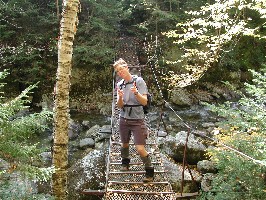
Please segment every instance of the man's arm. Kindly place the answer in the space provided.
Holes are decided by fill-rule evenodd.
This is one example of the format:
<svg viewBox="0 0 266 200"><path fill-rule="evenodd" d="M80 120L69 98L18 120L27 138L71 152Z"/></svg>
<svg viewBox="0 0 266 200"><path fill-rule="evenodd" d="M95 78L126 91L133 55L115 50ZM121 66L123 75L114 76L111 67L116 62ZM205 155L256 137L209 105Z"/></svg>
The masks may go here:
<svg viewBox="0 0 266 200"><path fill-rule="evenodd" d="M145 106L146 105L147 105L148 98L147 100L147 94L143 94L139 93L136 83L135 81L133 84L133 87L131 87L131 92L133 92L135 96L135 97L141 105ZM144 84L145 84L145 83L143 80Z"/></svg>
<svg viewBox="0 0 266 200"><path fill-rule="evenodd" d="M122 89L121 91L118 87L117 92L117 97L118 95L117 104L118 108L122 108L124 105L123 98L123 94L124 94Z"/></svg>
<svg viewBox="0 0 266 200"><path fill-rule="evenodd" d="M148 102L147 98L147 94L141 94L138 92L134 93L134 94L139 103L144 106L147 105L147 100Z"/></svg>

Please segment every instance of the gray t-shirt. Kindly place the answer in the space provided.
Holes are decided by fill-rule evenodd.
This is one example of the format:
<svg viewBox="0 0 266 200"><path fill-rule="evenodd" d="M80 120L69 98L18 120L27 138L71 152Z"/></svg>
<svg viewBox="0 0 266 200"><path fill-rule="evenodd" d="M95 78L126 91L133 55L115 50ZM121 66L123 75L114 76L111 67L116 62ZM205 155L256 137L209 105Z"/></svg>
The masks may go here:
<svg viewBox="0 0 266 200"><path fill-rule="evenodd" d="M123 90L124 94L123 96L124 104L125 105L140 105L140 104L137 100L133 92L132 93L130 89L133 85L133 78L136 77L137 77L136 81L136 85L139 93L142 94L148 94L147 86L145 82L142 77L133 76L131 81L127 82L123 79L117 83L117 87ZM127 119L142 119L144 118L144 114L143 107L141 106L129 107L131 106L126 106L121 109L120 116Z"/></svg>

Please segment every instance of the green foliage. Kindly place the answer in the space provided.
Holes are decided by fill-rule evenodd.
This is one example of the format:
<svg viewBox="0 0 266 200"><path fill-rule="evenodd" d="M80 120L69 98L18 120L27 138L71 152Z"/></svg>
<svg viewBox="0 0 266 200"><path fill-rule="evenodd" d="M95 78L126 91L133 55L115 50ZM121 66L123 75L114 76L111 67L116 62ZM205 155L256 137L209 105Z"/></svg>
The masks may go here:
<svg viewBox="0 0 266 200"><path fill-rule="evenodd" d="M16 180L16 181L2 185L0 183L0 198L4 200L12 200L16 199L23 200L54 200L54 198L49 195L39 194L35 194L29 195L28 192L34 192L34 190L30 184L25 180Z"/></svg>
<svg viewBox="0 0 266 200"><path fill-rule="evenodd" d="M98 1L86 0L81 2L81 12L79 16L79 23L76 37L75 41L74 54L74 64L76 67L89 68L93 67L102 69L112 62L115 53L113 48L115 44L115 40L118 32L118 26L119 18L118 13L121 13L121 5L120 1L115 0L107 1L102 0Z"/></svg>
<svg viewBox="0 0 266 200"><path fill-rule="evenodd" d="M56 68L57 67L54 61L57 57L57 44L58 20L55 11L56 13L55 1L48 0L42 1L36 1L32 0L28 1L21 1L12 0L8 1L2 1L0 9L1 21L0 30L1 28L0 41L0 63L1 69L9 69L11 75L10 75L6 81L9 86L14 86L19 87L17 91L22 91L28 86L39 81L39 87L42 89L49 89L53 83L55 78ZM15 94L17 92L12 88L14 91Z"/></svg>
<svg viewBox="0 0 266 200"><path fill-rule="evenodd" d="M90 110L95 110L95 109L99 111L103 114L110 114L110 109L111 107L110 102L112 102L112 95L109 94L112 89L112 79L109 78L112 77L112 69L113 68L109 67L102 70L91 69L82 74L78 74L77 77L80 84L73 84L71 90L70 96L71 96L70 100L70 104L75 108L81 111ZM103 82L98 80L105 80ZM109 106L109 109L106 108Z"/></svg>
<svg viewBox="0 0 266 200"><path fill-rule="evenodd" d="M74 97L78 97L80 95L84 95L92 93L97 89L99 89L103 92L110 92L112 89L112 79L109 77L112 77L112 67L107 67L106 65L106 68L100 70L94 68L82 71L80 70L78 74L73 74L73 84L71 89L71 93L70 95ZM104 80L103 82L99 80ZM77 83L78 81L78 84L74 84Z"/></svg>
<svg viewBox="0 0 266 200"><path fill-rule="evenodd" d="M231 102L226 102L225 104L218 107L214 106L215 105L210 105L213 111L217 112L220 116L224 117L228 120L225 122L220 122L224 125L228 124L226 125L236 126L242 131L248 130L256 127L260 130L264 132L266 130L265 119L266 116L264 111L266 98L265 84L266 86L265 77L265 73L261 74L257 72L251 71L254 77L253 84L245 83L246 90L246 94L242 94L243 98L238 101L239 107L233 106Z"/></svg>
<svg viewBox="0 0 266 200"><path fill-rule="evenodd" d="M236 71L239 69L243 71L247 71L249 69L256 69L260 68L261 64L261 63L265 62L265 53L264 49L266 44L266 41L264 41L259 38L253 38L249 36L245 36L241 38L240 38L237 46L236 44L233 50L223 54L220 60L220 65L222 65L228 69L232 71Z"/></svg>
<svg viewBox="0 0 266 200"><path fill-rule="evenodd" d="M216 149L210 150L209 154L212 155L211 159L215 162L219 172L212 182L212 189L208 192L202 194L201 199L254 199L261 200L266 198L265 184L266 166L266 147L265 143L266 139L266 127L265 123L266 117L266 109L265 105L266 97L266 74L264 69L261 73L252 71L254 77L253 84L246 83L246 92L242 94L242 98L235 104L228 102L218 106L206 104L223 119L225 119L218 123L220 131L220 134L217 135L217 139L221 141L225 144L233 147L248 156L242 156L221 146Z"/></svg>
<svg viewBox="0 0 266 200"><path fill-rule="evenodd" d="M167 37L174 39L174 43L183 49L183 53L178 60L168 60L168 63L177 65L180 68L185 69L181 75L177 74L173 71L170 78L174 78L175 85L182 87L189 85L200 79L205 72L211 67L221 67L224 61L228 65L226 54L234 50L234 47L240 43L240 38L245 37L252 41L252 38L257 38L257 42L262 42L265 38L265 10L266 8L265 1L259 0L248 1L240 0L235 1L216 1L212 4L207 4L201 7L200 10L187 12L190 16L186 21L177 24L177 29L172 30L165 33ZM237 58L233 57L231 61ZM254 47L253 43L250 48ZM240 52L244 52L242 48ZM242 56L243 53L237 56ZM245 44L243 39L243 45Z"/></svg>
<svg viewBox="0 0 266 200"><path fill-rule="evenodd" d="M0 81L7 77L8 73L5 69L4 71L0 71ZM5 83L1 82L0 83L0 88L2 91L3 86L4 88ZM0 94L3 94L3 92L0 92ZM4 97L0 96L0 99Z"/></svg>
<svg viewBox="0 0 266 200"><path fill-rule="evenodd" d="M122 26L127 27L126 29L122 30L124 33L131 34L138 37L140 39L144 39L145 35L154 35L154 33L161 34L159 33L174 27L180 15L180 11L182 11L182 6L179 1L174 0L170 1L160 0L151 0L149 1L135 0L133 1L122 1L123 8L123 12L121 18L121 22Z"/></svg>
<svg viewBox="0 0 266 200"><path fill-rule="evenodd" d="M1 69L10 69L10 75L6 81L8 87L12 88L15 94L22 91L28 86L39 81L38 93L34 92L33 97L34 103L39 103L42 94L52 92L55 83L57 64L57 46L60 16L57 15L56 1L50 0L35 0L23 1L12 0L1 2L0 13L1 18L0 31L0 63ZM90 68L101 70L109 67L109 64L113 62L115 41L119 28L119 18L118 14L121 13L121 2L117 0L105 1L106 0L98 1L86 0L81 2L81 11L78 16L79 22L75 38L73 58L73 64L74 68L80 68L90 70ZM62 1L58 1L60 10ZM97 79L104 83L104 80Z"/></svg>
<svg viewBox="0 0 266 200"><path fill-rule="evenodd" d="M262 177L261 177L263 173L260 168L253 163L248 162L237 156L227 152L223 155L219 153L218 159L221 159L220 163L218 176L212 181L212 187L211 192L203 193L199 199L222 200L231 200L252 199L261 200L265 199L266 195L264 190L265 190L264 182Z"/></svg>
<svg viewBox="0 0 266 200"><path fill-rule="evenodd" d="M45 181L50 178L53 171L53 168L40 168L35 164L40 163L40 153L43 151L36 146L39 144L31 144L30 139L34 137L34 135L43 133L48 128L48 124L51 122L52 116L51 112L44 110L39 113L28 113L27 110L28 106L26 106L29 101L29 96L28 95L32 89L36 87L36 85L32 85L23 91L19 96L14 99L8 100L2 97L0 107L0 158L1 162L7 162L7 168L1 172L0 177L2 181L0 183L0 189L2 192L5 188L14 185L14 184L6 182L12 174L18 174L15 176L23 176L34 180ZM0 72L0 78L4 78L9 73L5 72ZM1 196L6 194L1 192L0 198L7 197L5 196ZM14 199L10 194L9 193L9 199Z"/></svg>

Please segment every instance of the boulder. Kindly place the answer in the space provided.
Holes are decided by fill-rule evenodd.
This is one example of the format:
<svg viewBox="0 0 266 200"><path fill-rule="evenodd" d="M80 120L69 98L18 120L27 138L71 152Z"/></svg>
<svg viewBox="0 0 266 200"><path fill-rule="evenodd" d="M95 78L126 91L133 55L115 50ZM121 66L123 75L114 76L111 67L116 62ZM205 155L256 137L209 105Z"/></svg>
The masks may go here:
<svg viewBox="0 0 266 200"><path fill-rule="evenodd" d="M191 96L187 90L183 88L176 88L176 89L172 91L172 95L170 99L172 103L174 103L176 105L184 106L188 106L192 105L193 101L192 103Z"/></svg>
<svg viewBox="0 0 266 200"><path fill-rule="evenodd" d="M203 161L199 161L197 164L197 170L201 173L203 174L208 173L216 173L217 171L213 162L208 160L201 160Z"/></svg>
<svg viewBox="0 0 266 200"><path fill-rule="evenodd" d="M182 162L183 161L184 149L186 141L187 136L187 132L183 131L180 132L179 132L174 136L170 135L164 138L158 138L158 144L162 151L169 155L173 159L178 162ZM202 142L198 139L192 134L190 134L188 138L187 148L186 155L186 159L188 164L192 164L193 165L197 164L198 161L206 159L205 154L206 149L207 149L205 145L201 143Z"/></svg>
<svg viewBox="0 0 266 200"><path fill-rule="evenodd" d="M81 195L82 190L86 189L97 190L104 189L104 188L106 181L106 161L107 145L102 147L102 150L94 150L81 159L77 161L74 165L69 168L69 184L69 195L69 199L82 199L82 193Z"/></svg>
<svg viewBox="0 0 266 200"><path fill-rule="evenodd" d="M167 173L169 181L171 184L173 189L176 193L180 193L181 192L182 182L182 177L183 169L182 164L175 163L173 160L169 159L166 155L162 154L161 153L161 157L163 161L165 168L165 170L169 173ZM193 169L189 169L191 170L191 174L190 174L188 168L187 170L187 166L184 171L183 190L183 192L188 193L198 192L198 185L200 185L200 182L202 178L200 174L200 173ZM191 175L193 176L194 182L192 179Z"/></svg>
<svg viewBox="0 0 266 200"><path fill-rule="evenodd" d="M86 131L86 137L90 137L93 138L97 137L100 127L99 125L94 125L94 126L90 128L90 129Z"/></svg>
<svg viewBox="0 0 266 200"><path fill-rule="evenodd" d="M85 138L81 140L80 139L79 147L80 149L93 148L95 146L95 142L94 139L90 138Z"/></svg>

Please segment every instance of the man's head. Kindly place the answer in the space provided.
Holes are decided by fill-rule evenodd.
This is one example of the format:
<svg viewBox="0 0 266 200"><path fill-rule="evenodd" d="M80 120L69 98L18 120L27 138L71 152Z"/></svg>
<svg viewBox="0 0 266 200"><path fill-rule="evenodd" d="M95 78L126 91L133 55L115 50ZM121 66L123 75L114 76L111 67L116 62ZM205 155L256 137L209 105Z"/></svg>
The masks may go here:
<svg viewBox="0 0 266 200"><path fill-rule="evenodd" d="M117 60L113 65L114 69L119 76L122 77L125 75L127 75L128 71L128 66L126 62L121 58Z"/></svg>

